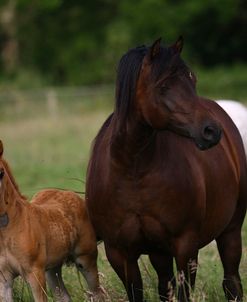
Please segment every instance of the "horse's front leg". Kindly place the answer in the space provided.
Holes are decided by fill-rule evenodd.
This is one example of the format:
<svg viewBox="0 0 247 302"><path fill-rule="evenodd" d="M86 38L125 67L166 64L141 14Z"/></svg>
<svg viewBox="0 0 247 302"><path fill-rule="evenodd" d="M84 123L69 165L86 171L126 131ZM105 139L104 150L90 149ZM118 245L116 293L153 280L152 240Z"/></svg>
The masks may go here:
<svg viewBox="0 0 247 302"><path fill-rule="evenodd" d="M132 257L134 258L127 257L125 253L116 248L110 247L109 245L105 245L106 254L109 261L111 265L123 283L126 289L128 297L130 302L143 302L143 286L140 272L138 264L138 257Z"/></svg>
<svg viewBox="0 0 247 302"><path fill-rule="evenodd" d="M160 253L153 253L149 255L150 260L157 274L158 278L158 287L160 298L160 300L165 302L169 302L173 301L175 291L176 283L175 277L173 271L173 256L169 253L164 253L158 252Z"/></svg>
<svg viewBox="0 0 247 302"><path fill-rule="evenodd" d="M178 302L186 302L190 301L190 293L191 289L194 289L195 282L197 269L198 250L197 245L197 241L194 236L186 235L176 240L174 244L174 253L177 267L178 275L177 279L178 285Z"/></svg>

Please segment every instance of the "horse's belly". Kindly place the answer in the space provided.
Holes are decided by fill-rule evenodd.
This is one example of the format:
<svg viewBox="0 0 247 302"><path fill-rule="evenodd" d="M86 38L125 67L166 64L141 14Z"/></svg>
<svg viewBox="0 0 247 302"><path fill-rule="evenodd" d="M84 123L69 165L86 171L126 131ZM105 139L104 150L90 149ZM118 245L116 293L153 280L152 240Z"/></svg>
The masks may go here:
<svg viewBox="0 0 247 302"><path fill-rule="evenodd" d="M169 249L168 240L169 234L166 228L161 223L158 219L149 215L140 215L133 213L127 215L123 221L118 231L115 235L115 240L119 243L117 244L126 247L131 246L131 248L135 248L141 253L147 253L152 250L163 249Z"/></svg>
<svg viewBox="0 0 247 302"><path fill-rule="evenodd" d="M229 224L231 221L233 216L236 211L239 197L239 181L234 169L227 168L223 173L215 173L215 175L212 174L207 183L206 189L205 212L201 223L200 234L200 245L201 247L207 244L220 235ZM221 166L219 162L219 169L221 169Z"/></svg>
<svg viewBox="0 0 247 302"><path fill-rule="evenodd" d="M221 202L216 203L212 208L208 210L201 224L201 228L199 234L199 246L200 248L206 245L219 236L226 228L229 224L235 212L238 199L238 195L230 193L228 197L229 198L221 199Z"/></svg>

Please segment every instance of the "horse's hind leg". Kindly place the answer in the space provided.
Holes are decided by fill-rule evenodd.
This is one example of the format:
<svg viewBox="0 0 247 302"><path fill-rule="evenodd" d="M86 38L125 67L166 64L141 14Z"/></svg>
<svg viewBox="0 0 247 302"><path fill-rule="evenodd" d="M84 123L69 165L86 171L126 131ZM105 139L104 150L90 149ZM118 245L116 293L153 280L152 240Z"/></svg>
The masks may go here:
<svg viewBox="0 0 247 302"><path fill-rule="evenodd" d="M153 253L149 255L150 260L158 276L158 287L160 298L160 300L166 302L173 301L173 297L175 292L176 282L173 270L173 257L171 254L157 253Z"/></svg>
<svg viewBox="0 0 247 302"><path fill-rule="evenodd" d="M71 301L71 300L70 296L65 287L62 277L61 270L61 266L59 266L54 268L47 270L46 273L46 279L49 286L52 291L55 301L67 302Z"/></svg>
<svg viewBox="0 0 247 302"><path fill-rule="evenodd" d="M97 264L97 250L87 254L78 255L75 260L76 265L78 269L82 274L86 280L90 291L91 296L91 300L96 301L104 301L104 292L99 283L99 278Z"/></svg>
<svg viewBox="0 0 247 302"><path fill-rule="evenodd" d="M217 244L224 270L224 274L223 287L226 297L230 301L242 301L243 296L243 292L239 272L239 267L241 256L242 251L241 234L241 228L239 227L233 230L225 231L221 236L217 238Z"/></svg>
<svg viewBox="0 0 247 302"><path fill-rule="evenodd" d="M107 245L105 245L106 254L109 261L111 265L123 283L126 289L128 297L130 302L143 302L143 288L141 276L137 261L138 257L131 259L128 258L120 251Z"/></svg>

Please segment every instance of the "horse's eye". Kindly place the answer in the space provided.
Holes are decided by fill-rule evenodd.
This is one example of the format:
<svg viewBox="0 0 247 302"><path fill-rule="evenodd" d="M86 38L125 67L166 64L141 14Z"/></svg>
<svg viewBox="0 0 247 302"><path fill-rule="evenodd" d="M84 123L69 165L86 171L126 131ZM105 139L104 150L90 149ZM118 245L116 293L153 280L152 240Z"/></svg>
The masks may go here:
<svg viewBox="0 0 247 302"><path fill-rule="evenodd" d="M190 79L195 83L196 83L196 78L193 72L190 71L189 74Z"/></svg>
<svg viewBox="0 0 247 302"><path fill-rule="evenodd" d="M4 176L4 170L2 168L0 171L0 179L1 181Z"/></svg>
<svg viewBox="0 0 247 302"><path fill-rule="evenodd" d="M166 85L162 85L160 88L160 94L163 95L169 90L169 87Z"/></svg>

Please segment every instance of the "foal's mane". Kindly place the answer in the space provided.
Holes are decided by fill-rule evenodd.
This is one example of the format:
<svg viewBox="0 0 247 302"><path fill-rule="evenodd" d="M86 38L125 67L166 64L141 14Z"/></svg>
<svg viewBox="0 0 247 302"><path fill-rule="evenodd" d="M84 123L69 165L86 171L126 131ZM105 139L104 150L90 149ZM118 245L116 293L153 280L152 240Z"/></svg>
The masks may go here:
<svg viewBox="0 0 247 302"><path fill-rule="evenodd" d="M5 161L2 157L1 160L3 164L4 168L4 169L7 174L9 178L9 180L13 186L16 191L16 192L22 199L26 199L26 198L20 191L19 187L16 182L13 175L9 165L6 160Z"/></svg>

